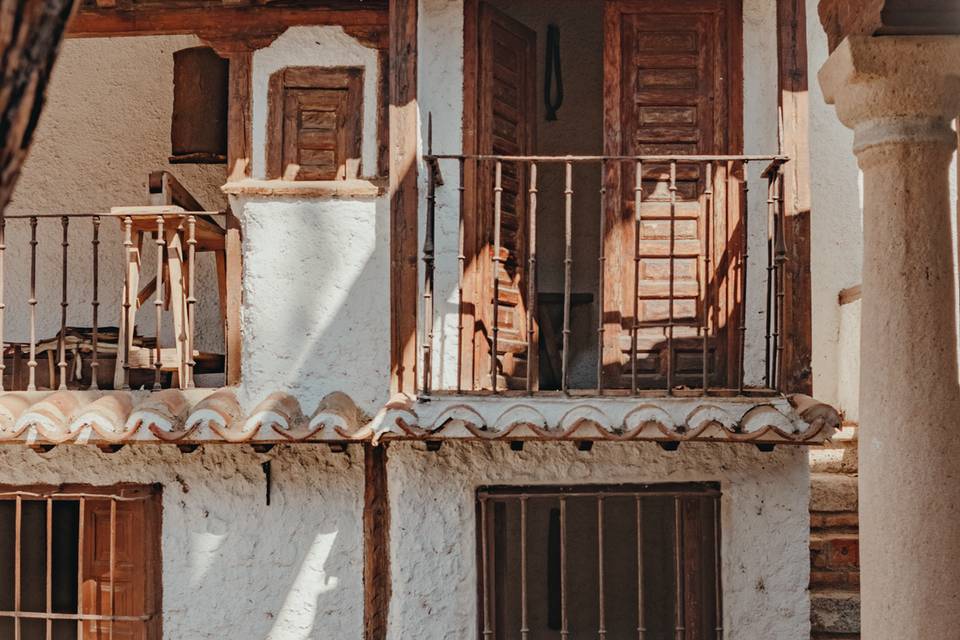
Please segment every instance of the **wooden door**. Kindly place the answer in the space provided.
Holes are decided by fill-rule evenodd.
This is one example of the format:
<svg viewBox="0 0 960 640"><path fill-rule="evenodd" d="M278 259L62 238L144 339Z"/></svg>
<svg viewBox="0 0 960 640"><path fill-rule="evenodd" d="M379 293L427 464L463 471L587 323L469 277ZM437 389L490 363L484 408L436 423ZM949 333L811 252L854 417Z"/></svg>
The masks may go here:
<svg viewBox="0 0 960 640"><path fill-rule="evenodd" d="M116 502L115 531L112 540L114 559L112 589L111 584L111 500L88 500L85 505L83 528L83 540L82 613L90 615L142 616L153 615L150 620L113 622L105 621L85 621L83 640L160 640L159 595L155 583L159 570L159 519L158 498Z"/></svg>
<svg viewBox="0 0 960 640"><path fill-rule="evenodd" d="M664 387L670 362L668 328L650 324L673 324L672 374L674 386L701 386L705 293L723 302L730 278L717 276L729 263L727 232L737 227L736 205L726 197L726 167L717 167L713 179L714 206L708 222L705 166L693 163L677 164L672 203L670 163L643 166L641 216L635 217L635 164L609 165L608 176L607 224L604 301L605 311L604 383L609 387L630 387L633 369L631 332L637 320L636 374L639 388ZM615 0L605 6L605 148L607 155L714 155L739 153L742 145L740 100L742 68L739 0ZM729 306L724 302L711 312L707 360L712 384L726 384ZM710 273L705 259L708 233L712 239ZM671 278L673 298L671 318Z"/></svg>
<svg viewBox="0 0 960 640"><path fill-rule="evenodd" d="M501 264L497 267L493 261L496 231L494 206L495 162L482 160L476 168L476 208L468 211L466 224L475 224L477 242L475 300L465 301L475 313L474 352L476 385L485 389L491 387L490 367L494 322L494 294L497 290L497 353L498 389L526 387L528 366L536 372L536 348L533 349L533 362L528 362L528 314L536 303L529 295L528 165L515 162L503 162L501 166L501 209L500 232ZM533 152L535 139L536 33L484 2L479 8L477 24L477 121L476 150L479 155L524 155ZM496 272L499 286L493 286ZM536 331L532 338L536 346Z"/></svg>

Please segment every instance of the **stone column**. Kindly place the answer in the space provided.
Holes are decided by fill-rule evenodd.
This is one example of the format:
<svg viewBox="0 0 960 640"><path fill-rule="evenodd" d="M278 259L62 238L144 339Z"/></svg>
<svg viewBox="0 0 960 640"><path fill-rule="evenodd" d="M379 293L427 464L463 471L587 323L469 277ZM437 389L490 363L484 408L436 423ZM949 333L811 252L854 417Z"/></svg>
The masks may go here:
<svg viewBox="0 0 960 640"><path fill-rule="evenodd" d="M855 132L854 150L864 177L864 237L860 411L860 490L862 638L873 640L955 638L960 634L960 398L955 331L956 302L950 231L949 164L957 139L949 123L960 111L960 37L849 37L833 53L818 74L827 102L835 105L839 119Z"/></svg>

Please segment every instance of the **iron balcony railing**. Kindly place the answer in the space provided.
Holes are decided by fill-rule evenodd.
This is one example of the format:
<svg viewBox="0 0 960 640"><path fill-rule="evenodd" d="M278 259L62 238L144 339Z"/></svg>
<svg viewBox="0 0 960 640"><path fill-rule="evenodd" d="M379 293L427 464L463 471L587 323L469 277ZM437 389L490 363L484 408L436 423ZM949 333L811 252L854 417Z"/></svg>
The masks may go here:
<svg viewBox="0 0 960 640"><path fill-rule="evenodd" d="M446 393L542 393L635 395L682 394L748 395L777 393L782 378L784 269L784 155L569 156L437 155L426 154L427 183L422 258L419 395ZM574 307L595 309L592 337L574 329ZM457 282L438 294L456 307L455 337L448 316L436 305L438 279ZM589 291L574 292L574 279L596 259L596 274ZM573 376L572 355L592 349L593 373L585 377L582 361ZM574 189L579 177L592 171L600 187L585 194ZM765 187L765 203L749 203L751 173ZM551 235L562 247L552 261L543 260L543 237ZM592 224L599 236L597 256L581 257ZM756 273L747 274L751 251L763 245L766 260L753 262ZM562 290L552 293L538 283L544 279L562 280ZM582 214L585 209L600 213L591 218ZM454 216L457 240L450 239ZM765 216L756 216L765 204ZM546 216L551 228L542 228Z"/></svg>
<svg viewBox="0 0 960 640"><path fill-rule="evenodd" d="M209 295L206 309L223 311L223 227L216 221L217 211L186 211L176 206L146 206L114 209L104 213L13 215L0 216L0 342L3 346L3 358L0 362L0 390L77 389L194 388L197 374L224 372L224 354L199 352L197 342L199 252L215 252L221 299ZM150 282L140 271L153 271Z"/></svg>

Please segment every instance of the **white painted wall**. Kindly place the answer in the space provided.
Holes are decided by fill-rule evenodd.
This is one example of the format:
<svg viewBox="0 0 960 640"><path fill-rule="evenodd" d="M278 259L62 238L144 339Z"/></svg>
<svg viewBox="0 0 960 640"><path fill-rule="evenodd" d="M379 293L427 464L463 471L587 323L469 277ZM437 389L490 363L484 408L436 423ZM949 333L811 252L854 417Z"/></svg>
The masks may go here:
<svg viewBox="0 0 960 640"><path fill-rule="evenodd" d="M282 34L268 47L256 51L253 56L252 115L253 146L252 175L257 178L264 178L266 169L266 136L268 120L268 90L270 76L275 72L288 66L307 66L328 67L347 66L364 68L362 136L362 159L361 176L376 175L377 142L377 119L378 71L376 50L364 46L343 31L342 27L326 26L291 27Z"/></svg>
<svg viewBox="0 0 960 640"><path fill-rule="evenodd" d="M390 611L388 636L391 640L478 639L478 581L475 498L476 488L488 484L544 484L720 481L722 486L722 550L725 638L736 640L767 638L782 640L809 640L808 596L809 558L808 468L805 451L784 446L772 454L762 454L752 447L724 447L683 444L678 452L668 454L652 443L597 443L590 453L578 452L572 443L528 443L522 452L513 452L505 444L460 443L430 453L420 445L390 445L389 461L393 598Z"/></svg>
<svg viewBox="0 0 960 640"><path fill-rule="evenodd" d="M174 174L203 205L213 210L221 210L227 201L219 189L225 178L225 165L170 165L167 159L171 152L170 131L173 103L173 52L201 43L193 36L70 39L65 41L55 67L45 106L29 156L6 215L5 296L5 341L29 340L29 228L26 220L8 219L15 215L107 212L113 206L147 204L147 176L152 171L165 169ZM53 338L60 329L61 232L59 219L42 220L38 227L38 340ZM91 223L87 218L70 223L68 324L91 327L92 266ZM119 325L123 250L119 221L104 219L101 226L100 265L100 326ZM212 255L198 256L197 348L223 353L223 333L219 323L219 302ZM154 335L153 304L145 305L138 319L138 330L145 335ZM153 246L145 247L143 283L153 277L155 260ZM168 339L172 341L172 329L167 325Z"/></svg>
<svg viewBox="0 0 960 640"><path fill-rule="evenodd" d="M850 416L856 413L848 383L842 390L840 386L854 374L848 370L853 357L859 358L859 326L854 339L847 330L841 343L842 315L838 300L840 290L860 283L862 263L862 206L860 174L852 151L853 133L839 122L832 106L826 105L815 74L827 59L827 39L819 20L816 0L807 0L807 19L809 86L811 199L812 347L813 389L817 398L838 407ZM841 378L843 369L848 372Z"/></svg>
<svg viewBox="0 0 960 640"><path fill-rule="evenodd" d="M274 640L360 640L362 636L362 517L363 471L362 449L351 447L346 454L334 454L322 446L279 447L262 456L245 447L213 446L185 455L173 447L128 447L115 454L103 454L93 447L64 446L42 456L24 447L0 447L0 484L77 483L104 485L123 482L163 484L162 549L163 637L167 639L234 638ZM265 478L260 463L272 459L272 505L265 505Z"/></svg>
<svg viewBox="0 0 960 640"><path fill-rule="evenodd" d="M244 266L242 320L243 345L241 402L249 409L273 391L282 390L299 397L304 410L311 413L325 393L342 390L370 414L375 413L387 399L389 388L390 336L389 289L389 207L386 198L312 199L265 197L232 197L233 209L242 220Z"/></svg>

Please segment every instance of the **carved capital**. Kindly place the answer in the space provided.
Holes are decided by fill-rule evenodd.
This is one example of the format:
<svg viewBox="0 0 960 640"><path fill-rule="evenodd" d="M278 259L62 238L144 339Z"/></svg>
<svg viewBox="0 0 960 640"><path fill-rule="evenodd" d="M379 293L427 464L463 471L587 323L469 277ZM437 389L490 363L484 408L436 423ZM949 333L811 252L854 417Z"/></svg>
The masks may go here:
<svg viewBox="0 0 960 640"><path fill-rule="evenodd" d="M956 136L950 123L960 112L960 36L894 36L874 37L852 36L845 39L830 56L819 72L818 77L827 103L835 105L839 120L855 132L854 151L859 155L868 149L885 144L927 144L942 145L947 151L956 145Z"/></svg>

